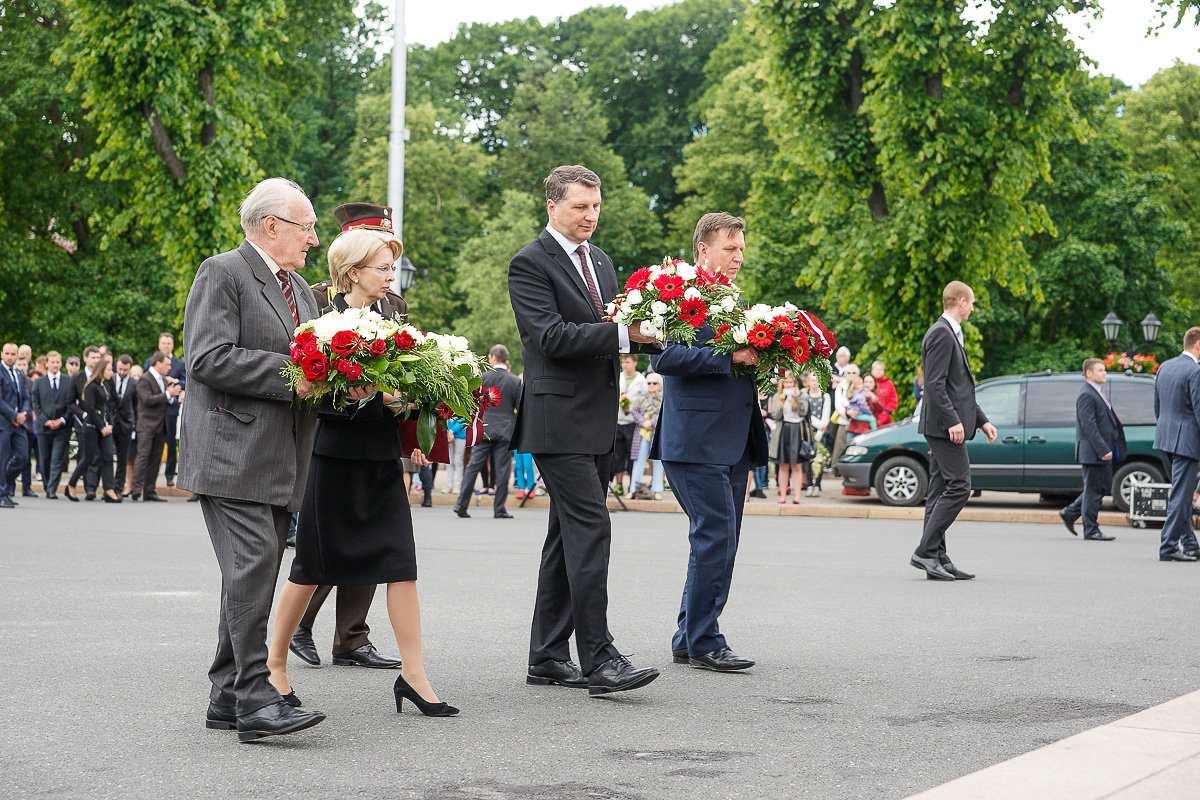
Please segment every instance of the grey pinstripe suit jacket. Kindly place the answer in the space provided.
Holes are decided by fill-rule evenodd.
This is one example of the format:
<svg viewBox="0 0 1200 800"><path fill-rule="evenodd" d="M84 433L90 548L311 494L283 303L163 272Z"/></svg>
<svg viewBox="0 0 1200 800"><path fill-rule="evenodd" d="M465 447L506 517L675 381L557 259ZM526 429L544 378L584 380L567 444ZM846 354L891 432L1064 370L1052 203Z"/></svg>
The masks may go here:
<svg viewBox="0 0 1200 800"><path fill-rule="evenodd" d="M292 403L293 395L280 372L288 362L288 345L295 331L292 316L277 279L251 245L244 241L237 249L208 258L198 270L187 299L184 318L185 361L189 381L182 411L178 486L194 493L300 509L315 436L316 411ZM290 274L299 318L302 323L319 315L308 286L296 273Z"/></svg>

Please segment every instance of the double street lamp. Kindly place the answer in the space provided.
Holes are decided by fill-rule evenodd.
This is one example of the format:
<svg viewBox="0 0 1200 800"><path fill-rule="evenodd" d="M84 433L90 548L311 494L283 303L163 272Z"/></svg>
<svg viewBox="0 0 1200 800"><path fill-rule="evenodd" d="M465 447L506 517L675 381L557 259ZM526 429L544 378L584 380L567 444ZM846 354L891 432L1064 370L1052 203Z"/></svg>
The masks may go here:
<svg viewBox="0 0 1200 800"><path fill-rule="evenodd" d="M1143 347L1153 345L1157 338L1158 332L1162 324L1153 313L1149 313L1140 323L1143 339L1143 343L1135 347L1131 332L1125 335L1124 355L1128 357L1136 353ZM1101 323L1105 338L1114 347L1118 347L1122 329L1125 324L1115 313L1110 311Z"/></svg>

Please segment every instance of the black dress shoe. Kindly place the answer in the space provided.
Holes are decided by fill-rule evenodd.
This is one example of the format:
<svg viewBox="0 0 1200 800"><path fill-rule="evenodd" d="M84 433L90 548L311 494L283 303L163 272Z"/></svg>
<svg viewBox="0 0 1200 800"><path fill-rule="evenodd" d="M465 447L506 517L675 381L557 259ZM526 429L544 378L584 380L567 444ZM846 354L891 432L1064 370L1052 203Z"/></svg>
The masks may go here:
<svg viewBox="0 0 1200 800"><path fill-rule="evenodd" d="M677 650L672 650L672 658L674 663L685 664L689 663L688 651L685 649L681 649Z"/></svg>
<svg viewBox="0 0 1200 800"><path fill-rule="evenodd" d="M93 492L86 492L84 500L90 502L96 500L96 494Z"/></svg>
<svg viewBox="0 0 1200 800"><path fill-rule="evenodd" d="M1181 551L1175 551L1166 555L1160 554L1159 559L1161 561L1170 561L1193 562L1198 561L1197 557Z"/></svg>
<svg viewBox="0 0 1200 800"><path fill-rule="evenodd" d="M1183 552L1186 555L1188 555L1200 560L1200 550L1188 550Z"/></svg>
<svg viewBox="0 0 1200 800"><path fill-rule="evenodd" d="M499 519L512 519L515 517L506 511L504 511L494 514L494 518Z"/></svg>
<svg viewBox="0 0 1200 800"><path fill-rule="evenodd" d="M1112 536L1108 536L1101 533L1091 535L1086 535L1083 537L1085 540L1104 541L1108 541L1115 540L1116 537Z"/></svg>
<svg viewBox="0 0 1200 800"><path fill-rule="evenodd" d="M952 562L947 561L941 563L942 568L953 576L955 580L969 580L974 579L977 575L963 571L954 566Z"/></svg>
<svg viewBox="0 0 1200 800"><path fill-rule="evenodd" d="M1062 520L1064 525L1072 535L1079 535L1074 527L1074 520L1067 517L1065 509L1058 512L1061 520Z"/></svg>
<svg viewBox="0 0 1200 800"><path fill-rule="evenodd" d="M54 500L58 499L58 495L54 492L47 492L45 496L49 500Z"/></svg>
<svg viewBox="0 0 1200 800"><path fill-rule="evenodd" d="M237 717L238 740L245 742L253 741L265 737L290 734L316 725L325 720L325 714L318 712L298 710L281 700L246 715Z"/></svg>
<svg viewBox="0 0 1200 800"><path fill-rule="evenodd" d="M432 507L433 503L432 502L431 494L425 492L423 499L420 506L425 508Z"/></svg>
<svg viewBox="0 0 1200 800"><path fill-rule="evenodd" d="M910 560L910 564L919 569L923 569L926 573L928 579L947 581L952 581L956 578L944 569L936 559L921 558L914 554Z"/></svg>
<svg viewBox="0 0 1200 800"><path fill-rule="evenodd" d="M373 645L369 643L359 648L345 653L334 653L332 659L333 665L344 666L358 666L379 669L393 669L402 667L402 662L398 659L393 659L382 656Z"/></svg>
<svg viewBox="0 0 1200 800"><path fill-rule="evenodd" d="M38 494L29 489L24 489L22 493L22 497L31 497L36 498Z"/></svg>
<svg viewBox="0 0 1200 800"><path fill-rule="evenodd" d="M206 717L205 727L209 729L222 730L235 730L237 726L236 710L234 706L221 705L210 701Z"/></svg>
<svg viewBox="0 0 1200 800"><path fill-rule="evenodd" d="M580 668L572 661L548 660L535 665L529 665L526 680L527 684L536 685L556 685L573 688L584 688L588 686L588 679L582 675Z"/></svg>
<svg viewBox="0 0 1200 800"><path fill-rule="evenodd" d="M68 500L72 502L78 502L78 497L75 488L72 486L66 486L63 491Z"/></svg>
<svg viewBox="0 0 1200 800"><path fill-rule="evenodd" d="M465 508L454 507L454 513L461 518L470 518L469 514Z"/></svg>
<svg viewBox="0 0 1200 800"><path fill-rule="evenodd" d="M289 644L289 650L309 664L316 666L322 664L312 637L311 630L302 626L298 626Z"/></svg>
<svg viewBox="0 0 1200 800"><path fill-rule="evenodd" d="M590 697L640 688L655 680L660 674L656 668L636 668L623 656L617 656L596 667L588 676L588 692Z"/></svg>
<svg viewBox="0 0 1200 800"><path fill-rule="evenodd" d="M715 671L724 672L743 670L753 666L756 662L737 656L727 647L722 647L702 655L689 658L689 664L694 667Z"/></svg>
<svg viewBox="0 0 1200 800"><path fill-rule="evenodd" d="M166 499L161 497L155 493L153 494L143 494L143 500L147 502L167 502Z"/></svg>

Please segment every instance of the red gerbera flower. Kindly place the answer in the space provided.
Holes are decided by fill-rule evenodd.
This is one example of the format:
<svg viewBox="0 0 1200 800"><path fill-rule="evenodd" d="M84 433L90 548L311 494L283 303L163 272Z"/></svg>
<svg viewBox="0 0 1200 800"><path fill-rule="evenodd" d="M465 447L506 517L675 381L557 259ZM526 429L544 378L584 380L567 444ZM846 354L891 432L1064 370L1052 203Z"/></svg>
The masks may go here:
<svg viewBox="0 0 1200 800"><path fill-rule="evenodd" d="M495 407L499 405L502 399L501 391L496 387L490 387L487 392L487 395L489 403L489 407Z"/></svg>
<svg viewBox="0 0 1200 800"><path fill-rule="evenodd" d="M679 315L680 319L695 328L699 328L706 321L707 315L707 307L702 298L684 298L679 304Z"/></svg>
<svg viewBox="0 0 1200 800"><path fill-rule="evenodd" d="M630 291L635 289L642 290L648 286L651 273L650 268L642 268L637 270L630 276L625 285L625 290Z"/></svg>
<svg viewBox="0 0 1200 800"><path fill-rule="evenodd" d="M795 331L795 324L791 319L784 315L778 315L770 321L772 325L779 330L787 333L791 333Z"/></svg>
<svg viewBox="0 0 1200 800"><path fill-rule="evenodd" d="M794 358L797 363L802 364L806 363L809 359L810 355L810 346L808 337L802 334L795 337L796 341L795 354Z"/></svg>
<svg viewBox="0 0 1200 800"><path fill-rule="evenodd" d="M760 323L751 328L748 334L748 343L760 349L766 348L774 342L774 333L770 326L766 324Z"/></svg>
<svg viewBox="0 0 1200 800"><path fill-rule="evenodd" d="M454 410L444 403L440 403L435 412L436 416L444 420L450 420L454 415Z"/></svg>
<svg viewBox="0 0 1200 800"><path fill-rule="evenodd" d="M400 350L406 351L414 349L416 345L414 338L406 331L402 330L393 336L393 340Z"/></svg>
<svg viewBox="0 0 1200 800"><path fill-rule="evenodd" d="M716 278L713 274L709 272L703 267L697 267L697 272L696 283L701 286L709 286L716 283Z"/></svg>
<svg viewBox="0 0 1200 800"><path fill-rule="evenodd" d="M663 274L653 282L659 293L659 299L665 302L672 300L682 296L684 292L684 281L677 276Z"/></svg>
<svg viewBox="0 0 1200 800"><path fill-rule="evenodd" d="M727 287L732 285L730 280L728 276L722 273L718 273L715 278L717 284Z"/></svg>

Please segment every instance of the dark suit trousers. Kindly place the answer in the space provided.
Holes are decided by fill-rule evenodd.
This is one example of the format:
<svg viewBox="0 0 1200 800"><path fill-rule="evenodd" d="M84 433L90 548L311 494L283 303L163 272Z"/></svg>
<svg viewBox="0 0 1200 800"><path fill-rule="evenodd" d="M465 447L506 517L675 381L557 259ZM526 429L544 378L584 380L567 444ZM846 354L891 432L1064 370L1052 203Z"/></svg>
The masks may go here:
<svg viewBox="0 0 1200 800"><path fill-rule="evenodd" d="M1200 549L1191 526L1193 496L1197 486L1197 461L1177 454L1162 453L1163 460L1170 473L1171 490L1168 497L1167 516L1161 535L1160 555L1166 555L1181 549L1185 551Z"/></svg>
<svg viewBox="0 0 1200 800"><path fill-rule="evenodd" d="M672 650L687 650L691 656L701 655L726 646L725 637L720 633L718 621L728 598L740 536L746 487L750 468L749 458L745 456L733 467L668 461L662 462L671 486L689 519L689 561Z"/></svg>
<svg viewBox="0 0 1200 800"><path fill-rule="evenodd" d="M512 466L512 445L508 439L498 438L488 438L472 447L472 457L466 468L456 508L467 509L478 476L485 465L490 463L492 468L491 476L495 493L494 502L494 513L504 512Z"/></svg>
<svg viewBox="0 0 1200 800"><path fill-rule="evenodd" d="M76 465L67 482L72 487L76 486L82 477L86 493L94 493L100 482L100 461L99 436L97 431L89 426L77 424L75 428L78 447Z"/></svg>
<svg viewBox="0 0 1200 800"><path fill-rule="evenodd" d="M167 452L165 466L165 474L168 479L172 479L176 476L177 458L177 437L179 413L180 406L176 403L169 404L166 417L168 430L166 437Z"/></svg>
<svg viewBox="0 0 1200 800"><path fill-rule="evenodd" d="M138 433L138 444L131 489L131 496L137 497L141 494L155 494L159 467L162 459L163 447L166 442L167 434L160 429L155 431L144 431Z"/></svg>
<svg viewBox="0 0 1200 800"><path fill-rule="evenodd" d="M117 429L114 425L112 436L115 451L116 461L114 473L114 479L118 493L123 492L126 481L127 464L131 438L131 432Z"/></svg>
<svg viewBox="0 0 1200 800"><path fill-rule="evenodd" d="M39 452L38 461L45 491L57 493L63 472L65 468L71 428L67 424L54 431L44 427L38 439Z"/></svg>
<svg viewBox="0 0 1200 800"><path fill-rule="evenodd" d="M946 555L945 534L969 499L971 492L970 465L966 442L956 445L947 438L925 436L931 452L930 467L930 480L926 503L922 538L915 555L924 558L937 559L943 563L949 560Z"/></svg>
<svg viewBox="0 0 1200 800"><path fill-rule="evenodd" d="M532 625L529 664L570 659L569 638L575 633L580 666L585 676L604 662L619 655L607 626L607 583L611 538L611 525L606 499L612 461L611 454L535 454L533 456L550 496L548 534L542 551L537 592Z"/></svg>
<svg viewBox="0 0 1200 800"><path fill-rule="evenodd" d="M1098 514L1103 497L1111 491L1112 477L1112 461L1101 464L1082 464L1082 468L1084 487L1083 491L1063 512L1064 517L1073 521L1082 517L1085 536L1099 535Z"/></svg>
<svg viewBox="0 0 1200 800"><path fill-rule="evenodd" d="M377 588L375 584L337 587L335 632L332 652L336 655L347 653L369 644L369 629L366 618ZM311 631L319 611L334 587L325 584L317 587L300 625Z"/></svg>
<svg viewBox="0 0 1200 800"><path fill-rule="evenodd" d="M13 425L6 419L0 417L0 498L15 494L17 480L28 457L28 445L25 427Z"/></svg>
<svg viewBox="0 0 1200 800"><path fill-rule="evenodd" d="M238 716L245 715L282 699L268 681L269 671L266 664L268 621L291 515L284 507L202 495L199 500L222 576L221 607L216 654L209 671L212 703L235 705Z"/></svg>

